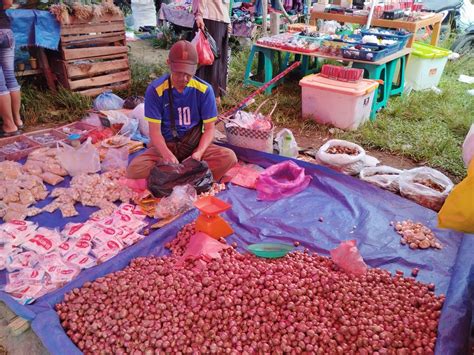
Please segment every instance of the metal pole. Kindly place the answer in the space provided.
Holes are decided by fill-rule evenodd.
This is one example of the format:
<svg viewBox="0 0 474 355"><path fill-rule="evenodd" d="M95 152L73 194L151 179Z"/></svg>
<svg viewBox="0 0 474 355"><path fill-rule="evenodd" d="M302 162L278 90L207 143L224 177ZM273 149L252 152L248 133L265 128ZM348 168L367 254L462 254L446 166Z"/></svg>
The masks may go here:
<svg viewBox="0 0 474 355"><path fill-rule="evenodd" d="M262 2L262 31L263 35L266 35L267 33L267 20L268 4L268 0L261 0Z"/></svg>

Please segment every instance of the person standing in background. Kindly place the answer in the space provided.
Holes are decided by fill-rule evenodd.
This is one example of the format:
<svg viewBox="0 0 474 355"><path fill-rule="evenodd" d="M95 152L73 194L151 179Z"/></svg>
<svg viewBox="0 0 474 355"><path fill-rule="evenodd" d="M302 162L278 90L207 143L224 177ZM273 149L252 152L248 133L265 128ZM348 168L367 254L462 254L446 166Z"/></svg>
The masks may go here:
<svg viewBox="0 0 474 355"><path fill-rule="evenodd" d="M217 104L220 104L221 97L225 94L227 87L228 64L229 50L229 35L231 31L230 10L230 4L231 0L193 0L192 6L195 19L194 31L206 28L211 36L214 38L218 47L220 56L216 59L212 65L201 66L195 75L212 85L216 99Z"/></svg>
<svg viewBox="0 0 474 355"><path fill-rule="evenodd" d="M5 11L12 6L13 0L0 0L0 115L3 121L2 130L0 137L5 137L14 136L20 134L23 127L23 123L20 115L21 97L20 86L16 79L14 69L15 42L9 18Z"/></svg>

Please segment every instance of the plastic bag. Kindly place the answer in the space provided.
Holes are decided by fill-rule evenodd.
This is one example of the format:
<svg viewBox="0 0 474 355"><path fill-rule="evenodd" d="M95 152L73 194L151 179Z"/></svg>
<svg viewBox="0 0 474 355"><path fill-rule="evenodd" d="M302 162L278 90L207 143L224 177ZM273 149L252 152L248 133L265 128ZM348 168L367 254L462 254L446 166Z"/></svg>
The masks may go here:
<svg viewBox="0 0 474 355"><path fill-rule="evenodd" d="M128 137L131 137L135 135L137 133L139 124L137 120L133 119L129 119L129 121L125 124L124 124L119 132L119 136L120 135Z"/></svg>
<svg viewBox="0 0 474 355"><path fill-rule="evenodd" d="M439 211L449 193L453 187L452 181L446 176L440 172L434 169L426 167L420 167L404 171L400 176L399 182L401 195L412 200L421 205L434 210Z"/></svg>
<svg viewBox="0 0 474 355"><path fill-rule="evenodd" d="M100 159L98 150L93 146L90 136L80 147L74 148L64 143L59 142L60 147L57 148L57 158L63 167L67 170L69 175L73 176L90 173L94 173L100 170Z"/></svg>
<svg viewBox="0 0 474 355"><path fill-rule="evenodd" d="M122 108L124 103L124 100L110 91L106 91L95 98L93 105L95 109L100 111L105 110L117 110Z"/></svg>
<svg viewBox="0 0 474 355"><path fill-rule="evenodd" d="M200 30L199 30L192 41L192 43L196 48L198 55L198 63L201 65L212 65L214 61L214 55L211 49L209 42L206 37L204 33Z"/></svg>
<svg viewBox="0 0 474 355"><path fill-rule="evenodd" d="M467 233L474 233L474 158L470 163L467 177L454 187L446 199L438 215L438 226L441 228L448 228Z"/></svg>
<svg viewBox="0 0 474 355"><path fill-rule="evenodd" d="M358 175L365 165L365 158L366 154L364 149L357 144L343 140L333 139L325 143L318 151L316 156L322 164L340 172L350 175ZM343 152L347 153L337 153L338 151Z"/></svg>
<svg viewBox="0 0 474 355"><path fill-rule="evenodd" d="M184 253L178 260L176 264L181 265L186 259L191 258L198 258L202 260L201 268L205 266L205 262L214 259L221 259L219 251L232 247L220 242L206 234L201 232L197 232L197 233L191 236L188 244L186 249Z"/></svg>
<svg viewBox="0 0 474 355"><path fill-rule="evenodd" d="M155 214L155 218L164 218L176 216L180 214L185 212L194 207L194 203L197 198L196 188L188 184L183 186L175 186L170 196L162 198L156 207Z"/></svg>
<svg viewBox="0 0 474 355"><path fill-rule="evenodd" d="M298 146L294 136L291 130L285 128L279 131L276 136L276 140L278 144L279 155L294 158L298 157Z"/></svg>
<svg viewBox="0 0 474 355"><path fill-rule="evenodd" d="M198 161L191 158L188 158L180 164L171 164L159 163L152 169L147 181L149 190L156 197L160 197L169 196L175 186L190 184L200 193L207 191L211 188L213 180L212 172L205 161Z"/></svg>
<svg viewBox="0 0 474 355"><path fill-rule="evenodd" d="M102 123L101 122L98 114L93 112L91 113L90 113L86 116L83 118L81 122L88 124L92 126L98 127L102 127Z"/></svg>
<svg viewBox="0 0 474 355"><path fill-rule="evenodd" d="M212 51L214 58L214 59L218 59L220 56L219 48L215 40L211 35L205 27L204 32L204 34L209 43L209 45Z"/></svg>
<svg viewBox="0 0 474 355"><path fill-rule="evenodd" d="M142 135L146 137L149 137L149 126L148 121L145 120L144 109L144 104L140 104L131 112L131 117L138 121L139 130Z"/></svg>
<svg viewBox="0 0 474 355"><path fill-rule="evenodd" d="M252 164L246 164L239 162L226 172L225 177L224 176L225 181L229 181L233 184L244 187L252 189L256 189L256 182L260 173L265 170L258 165Z"/></svg>
<svg viewBox="0 0 474 355"><path fill-rule="evenodd" d="M467 167L471 164L470 163L474 156L474 124L472 124L468 133L467 134L462 146L462 155L465 166Z"/></svg>
<svg viewBox="0 0 474 355"><path fill-rule="evenodd" d="M126 169L128 165L129 150L127 145L120 148L111 148L107 151L103 161L101 165L103 172L120 169Z"/></svg>
<svg viewBox="0 0 474 355"><path fill-rule="evenodd" d="M376 167L367 167L362 169L360 173L360 179L368 182L374 185L390 191L395 192L395 193L399 191L399 175L404 171L388 166L380 166Z"/></svg>
<svg viewBox="0 0 474 355"><path fill-rule="evenodd" d="M312 178L311 176L305 175L305 170L292 161L288 160L281 163L271 166L261 173L258 178L256 183L257 195L257 199L269 201L277 200L284 197L288 197L297 194L306 188L309 184Z"/></svg>
<svg viewBox="0 0 474 355"><path fill-rule="evenodd" d="M364 275L367 271L367 266L364 261L357 248L355 240L348 240L340 243L339 246L331 250L330 253L331 257L335 264L342 268L346 272L358 276Z"/></svg>

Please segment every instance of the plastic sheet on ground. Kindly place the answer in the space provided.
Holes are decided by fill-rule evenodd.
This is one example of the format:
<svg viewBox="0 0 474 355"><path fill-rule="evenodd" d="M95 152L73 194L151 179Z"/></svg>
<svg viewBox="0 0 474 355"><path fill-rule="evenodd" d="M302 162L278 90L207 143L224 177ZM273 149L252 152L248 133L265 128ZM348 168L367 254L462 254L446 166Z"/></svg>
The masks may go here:
<svg viewBox="0 0 474 355"><path fill-rule="evenodd" d="M235 233L226 239L228 243L237 242L239 251L243 253L249 244L260 242L286 242L301 241L300 249L306 247L325 256L342 241L355 239L361 255L369 267L380 267L390 271L403 270L407 276L414 267L420 268L418 280L427 283L436 283L436 294L445 293L447 297L442 311L436 348L436 354L461 354L467 352L471 317L470 293L473 287L474 277L473 255L474 251L474 236L436 228L436 213L415 203L356 179L323 167L303 162L298 162L313 179L307 189L296 195L276 201L257 201L255 191L230 184L227 190L219 194L219 198L232 204L232 209L224 213L223 217L230 222ZM75 354L80 352L63 330L52 306L62 300L65 293L99 277L124 268L135 257L149 255L164 255L168 253L164 248L165 243L173 239L179 229L196 218L199 212L195 208L172 223L152 233L144 239L103 264L84 271L68 285L38 299L36 303L28 306L21 306L10 299L8 295L0 292L0 300L5 300L15 313L33 318L32 327L49 351L53 354ZM399 221L408 219L421 222L434 230L443 246L443 250L412 250L400 244L400 237L390 225L390 221ZM42 214L32 219L44 226L59 227L70 221L83 221L95 209L79 207L80 216L65 220L61 219L59 211L52 215ZM266 167L284 160L278 156L236 148L237 156L244 161Z"/></svg>

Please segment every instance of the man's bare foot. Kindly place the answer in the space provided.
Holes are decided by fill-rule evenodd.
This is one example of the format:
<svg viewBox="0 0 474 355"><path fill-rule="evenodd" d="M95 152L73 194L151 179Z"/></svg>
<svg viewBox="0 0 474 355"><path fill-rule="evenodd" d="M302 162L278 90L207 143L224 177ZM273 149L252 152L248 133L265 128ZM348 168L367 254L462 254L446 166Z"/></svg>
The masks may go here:
<svg viewBox="0 0 474 355"><path fill-rule="evenodd" d="M14 122L15 120L15 124L19 129L24 127L22 126L24 125L22 119L15 119Z"/></svg>

